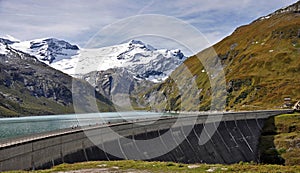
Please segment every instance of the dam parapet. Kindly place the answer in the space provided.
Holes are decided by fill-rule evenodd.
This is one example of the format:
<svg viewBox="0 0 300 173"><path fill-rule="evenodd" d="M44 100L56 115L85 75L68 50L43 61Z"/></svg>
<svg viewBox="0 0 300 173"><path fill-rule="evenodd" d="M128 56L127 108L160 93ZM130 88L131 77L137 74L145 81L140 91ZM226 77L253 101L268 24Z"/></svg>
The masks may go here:
<svg viewBox="0 0 300 173"><path fill-rule="evenodd" d="M114 160L127 159L140 160L163 161L170 161L186 163L216 163L227 164L236 163L241 161L246 162L252 161L259 162L258 146L261 133L265 120L270 117L281 114L294 112L292 110L268 110L262 111L232 112L182 113L178 116L165 117L154 121L150 119L141 119L134 122L124 122L73 129L63 130L13 139L14 141L5 142L4 140L0 145L0 171L15 170L27 170L47 168L63 163L69 163L98 160ZM149 139L155 142L150 145Z"/></svg>

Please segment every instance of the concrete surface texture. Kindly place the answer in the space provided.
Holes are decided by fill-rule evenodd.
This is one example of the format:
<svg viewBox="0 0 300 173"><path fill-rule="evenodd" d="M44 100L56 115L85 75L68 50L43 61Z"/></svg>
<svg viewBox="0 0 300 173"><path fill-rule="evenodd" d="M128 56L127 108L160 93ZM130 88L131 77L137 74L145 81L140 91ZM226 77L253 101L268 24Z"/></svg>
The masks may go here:
<svg viewBox="0 0 300 173"><path fill-rule="evenodd" d="M30 170L34 169L47 168L63 163L72 163L81 161L102 160L112 160L127 159L161 161L172 161L186 163L224 163L228 164L243 161L252 161L259 162L258 145L261 132L265 121L268 117L284 113L288 113L292 110L277 110L274 111L233 112L205 114L188 113L180 118L180 124L176 124L178 117L171 117L158 120L147 124L147 120L142 120L138 123L128 122L114 124L110 124L108 130L107 126L98 126L85 128L62 132L54 132L50 135L48 133L43 136L32 136L19 142L11 142L8 144L0 144L0 171L13 170ZM153 139L158 139L155 144L147 145L147 141ZM115 137L112 133L118 133L122 138ZM200 144L202 139L208 139L204 144ZM214 134L210 133L211 129L217 129ZM172 145L169 152L164 152L169 150L170 144ZM120 153L117 156L111 153ZM206 118L209 116L217 118ZM217 117L221 116L221 120ZM192 119L196 121L189 121Z"/></svg>

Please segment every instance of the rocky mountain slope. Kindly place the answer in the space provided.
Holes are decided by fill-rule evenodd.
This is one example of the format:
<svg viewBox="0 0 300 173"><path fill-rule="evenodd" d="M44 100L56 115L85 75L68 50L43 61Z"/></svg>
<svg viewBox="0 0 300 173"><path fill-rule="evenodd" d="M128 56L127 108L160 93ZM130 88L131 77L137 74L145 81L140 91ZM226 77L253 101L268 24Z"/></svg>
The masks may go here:
<svg viewBox="0 0 300 173"><path fill-rule="evenodd" d="M52 38L48 38L46 39L38 39L29 41L17 42L12 42L6 43L10 46L15 49L29 54L36 57L40 61L54 68L74 77L84 79L91 84L102 94L118 105L123 105L123 107L131 107L131 105L124 105L125 102L129 103L128 99L132 93L151 87L155 83L164 81L176 67L183 63L186 58L179 49L172 50L164 49L156 49L149 45L137 40L131 40L128 42L122 44L101 48L87 49L83 48L79 49L76 45L72 45L65 41Z"/></svg>
<svg viewBox="0 0 300 173"><path fill-rule="evenodd" d="M81 85L85 88L89 88L94 92L94 88L86 82L78 79L74 79L68 75L52 68L44 63L40 62L37 58L25 53L21 52L10 47L11 42L6 39L1 39L0 44L0 116L26 116L33 115L56 114L74 113L72 95L72 79ZM96 93L96 100L100 111L113 111L114 109L110 101L98 93ZM86 93L80 94L82 99L88 99L93 96Z"/></svg>
<svg viewBox="0 0 300 173"><path fill-rule="evenodd" d="M271 14L261 18L247 25L237 28L232 34L213 46L187 59L184 64L177 68L165 82L157 85L150 90L139 95L138 102L146 106L161 110L210 110L211 96L212 92L208 76L202 63L200 63L199 58L205 60L213 57L212 50L216 52L222 63L226 79L227 97L226 109L231 110L275 109L284 107L284 98L290 98L293 104L300 99L300 79L299 75L300 69L300 12L299 14L300 1L290 6L279 10ZM188 85L193 79L197 84L199 92L187 90L189 86ZM190 71L191 76L184 75L185 71Z"/></svg>
<svg viewBox="0 0 300 173"><path fill-rule="evenodd" d="M123 68L114 68L103 71L94 71L84 75L83 79L89 82L93 86L94 86L97 91L102 94L110 100L115 104L119 106L119 109L126 111L134 109L139 109L137 108L141 106L136 103L132 103L132 98L139 93L146 90L150 88L155 84L151 81L138 79L131 73L127 69Z"/></svg>

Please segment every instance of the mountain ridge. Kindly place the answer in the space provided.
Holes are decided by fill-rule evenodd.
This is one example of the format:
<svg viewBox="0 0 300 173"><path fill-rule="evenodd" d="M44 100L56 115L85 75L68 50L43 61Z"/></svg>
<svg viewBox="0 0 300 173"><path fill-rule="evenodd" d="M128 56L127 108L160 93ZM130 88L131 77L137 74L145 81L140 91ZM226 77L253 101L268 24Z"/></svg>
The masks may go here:
<svg viewBox="0 0 300 173"><path fill-rule="evenodd" d="M211 51L216 52L222 64L226 79L227 98L226 109L233 110L279 109L288 106L283 99L287 98L291 99L291 105L300 99L300 79L298 76L300 69L300 63L299 59L300 49L300 14L297 12L291 11L280 13L275 13L271 16L262 20L256 20L247 25L242 26L237 28L233 33L211 47L204 50L195 55L188 58L184 63L176 69L166 81L157 85L150 90L138 96L139 103L143 104L159 110L183 110L182 107L186 110L210 110L212 92L209 82L208 74L202 72L205 68L198 58L212 58ZM187 92L179 93L179 89L188 87L184 84L193 79L196 81L200 93L192 92ZM190 71L193 76L187 79L181 79L174 81L175 77L181 75L186 70ZM299 2L287 7L292 9L296 5L298 8ZM197 97L194 101L190 101L192 97ZM164 93L163 97L158 93ZM183 99L183 96L190 96Z"/></svg>
<svg viewBox="0 0 300 173"><path fill-rule="evenodd" d="M284 13L300 13L300 1L295 2L297 3L292 4L277 10L276 11L265 16L261 17L254 21L252 22L255 22L261 20L267 19L273 16L274 15L276 15Z"/></svg>
<svg viewBox="0 0 300 173"><path fill-rule="evenodd" d="M11 42L8 45L15 49L29 54L36 57L41 61L51 66L52 67L70 75L74 77L79 77L84 74L94 71L100 71L107 70L110 68L116 68L123 67L127 69L130 73L134 74L136 78L148 80L155 82L163 81L177 66L183 62L186 57L184 55L179 49L170 50L166 49L157 49L138 40L131 40L128 42L107 47L90 49L80 48L65 41L53 38L46 38L42 39L37 39L29 41ZM80 63L81 68L76 68Z"/></svg>
<svg viewBox="0 0 300 173"><path fill-rule="evenodd" d="M7 47L14 50L24 52L33 56L41 62L49 66L62 72L77 78L82 79L90 83L100 93L117 105L125 105L122 103L129 103L128 98L131 98L131 94L142 90L152 86L155 83L165 80L174 69L182 63L186 58L182 52L178 49L171 50L165 49L157 49L138 40L133 40L117 45L95 49L82 49L63 40L59 40L54 38L45 38L43 39L37 39L29 41L10 41L6 39L2 39L5 45L0 47L1 52L5 54L7 53ZM128 109L124 107L129 107L132 105L128 104L122 108Z"/></svg>
<svg viewBox="0 0 300 173"><path fill-rule="evenodd" d="M35 57L4 45L6 50L4 54L0 53L0 117L25 116L58 114L74 113L72 90L72 83L75 82L94 92L94 88L86 82L79 79L75 79L70 76L59 71L41 62ZM96 103L98 105L99 111L114 111L114 108L111 102L100 94L95 91ZM86 93L77 92L77 94L81 95L81 99L86 99L94 97Z"/></svg>

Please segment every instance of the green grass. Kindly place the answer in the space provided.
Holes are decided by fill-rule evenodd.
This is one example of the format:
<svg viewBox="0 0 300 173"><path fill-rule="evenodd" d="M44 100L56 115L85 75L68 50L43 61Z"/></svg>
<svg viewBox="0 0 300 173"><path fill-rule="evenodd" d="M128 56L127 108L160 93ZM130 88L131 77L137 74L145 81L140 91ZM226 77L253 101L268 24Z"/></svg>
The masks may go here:
<svg viewBox="0 0 300 173"><path fill-rule="evenodd" d="M0 98L0 116L11 116L9 117L18 116L43 115L48 114L70 113L74 112L72 105L66 105L66 106L58 103L51 99L48 99L44 97L37 97L31 96L29 92L27 91L19 92L23 89L17 87L13 89L0 85L0 90L1 92L6 94L7 93L14 97L21 99L23 101L20 103L18 103L5 98Z"/></svg>
<svg viewBox="0 0 300 173"><path fill-rule="evenodd" d="M11 171L8 173L29 173L31 172L42 173L59 172L88 169L93 169L106 168L112 172L124 172L129 171L127 172L141 171L157 173L188 173L209 172L209 170L213 170L213 172L251 172L255 173L259 172L263 173L263 172L267 173L278 172L300 172L300 166L292 166L270 165L260 165L252 163L244 163L242 162L238 164L227 165L213 164L196 164L190 165L171 162L158 162L136 161L128 160L126 161L102 161L86 162L71 164L63 164L59 165L47 170L31 171Z"/></svg>
<svg viewBox="0 0 300 173"><path fill-rule="evenodd" d="M162 84L158 85L139 97L142 101L143 96L150 93L156 94L166 93L166 100L158 100L158 104L162 105L181 94L181 98L185 95L190 97L190 99L179 100L182 106L188 110L206 110L210 108L211 95L210 86L207 74L201 71L205 67L214 65L208 60L213 58L217 55L221 60L226 80L226 85L228 90L226 110L235 110L278 109L283 106L285 97L290 97L294 103L300 100L300 80L299 76L300 68L300 62L299 60L300 52L298 40L299 40L298 32L300 23L300 18L298 14L294 13L273 15L270 19L258 21L252 23L238 28L232 34L210 48L203 51L194 56L189 57L186 61L173 72L171 77ZM190 81L194 76L198 89L202 91L196 95L192 94L188 87ZM176 93L175 87L182 88L183 93ZM199 103L190 100L198 97ZM171 82L171 78L176 80L176 86ZM189 72L193 77L187 77ZM229 88L231 83L235 88ZM174 89L167 92L169 87ZM232 45L235 45L233 49Z"/></svg>

